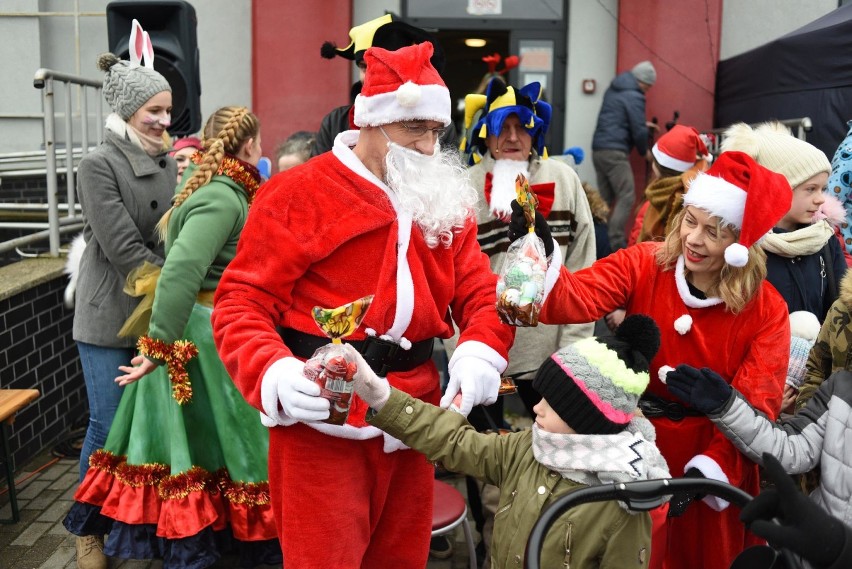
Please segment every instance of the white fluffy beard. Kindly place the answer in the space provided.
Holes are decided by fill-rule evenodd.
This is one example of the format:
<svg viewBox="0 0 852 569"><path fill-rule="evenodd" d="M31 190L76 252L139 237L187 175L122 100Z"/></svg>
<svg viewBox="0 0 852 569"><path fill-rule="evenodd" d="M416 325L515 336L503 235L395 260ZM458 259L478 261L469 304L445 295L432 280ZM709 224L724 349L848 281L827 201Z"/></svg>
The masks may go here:
<svg viewBox="0 0 852 569"><path fill-rule="evenodd" d="M512 212L511 207L512 200L516 199L516 178L518 174L523 174L529 181L528 162L508 159L496 160L492 173L492 183L489 207L492 214L496 217L505 221L509 220Z"/></svg>
<svg viewBox="0 0 852 569"><path fill-rule="evenodd" d="M397 194L401 211L410 214L414 223L420 228L429 247L434 249L439 243L447 247L451 246L454 231L462 229L467 219L473 215L478 193L470 183L468 173L455 151L441 152L437 142L433 155L424 155L389 141L386 159L386 183Z"/></svg>

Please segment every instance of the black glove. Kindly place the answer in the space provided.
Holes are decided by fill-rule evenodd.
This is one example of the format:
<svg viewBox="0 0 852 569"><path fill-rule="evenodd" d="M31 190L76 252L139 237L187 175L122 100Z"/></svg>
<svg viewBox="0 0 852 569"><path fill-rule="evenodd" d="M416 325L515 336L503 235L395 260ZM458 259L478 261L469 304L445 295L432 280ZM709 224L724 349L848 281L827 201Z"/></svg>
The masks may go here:
<svg viewBox="0 0 852 569"><path fill-rule="evenodd" d="M508 236L511 243L528 233L527 222L522 208L515 199L511 202L512 213L508 229ZM535 233L543 242L546 256L550 257L554 250L554 245L549 226L543 215L539 211L535 211Z"/></svg>
<svg viewBox="0 0 852 569"><path fill-rule="evenodd" d="M668 391L689 406L703 413L712 415L720 410L732 395L733 389L724 379L711 369L707 368L697 369L688 365L682 364L666 375L666 384Z"/></svg>
<svg viewBox="0 0 852 569"><path fill-rule="evenodd" d="M797 554L818 567L833 565L844 551L847 532L842 522L832 516L798 490L793 481L776 458L768 453L763 453L764 475L775 487L763 491L741 510L740 519L753 533L764 538L776 549L783 547ZM773 518L779 523L772 522Z"/></svg>
<svg viewBox="0 0 852 569"><path fill-rule="evenodd" d="M702 493L688 493L678 492L672 495L669 505L668 517L680 517L686 510L689 505L695 500L700 500L706 495ZM693 467L686 471L683 478L705 478L699 469Z"/></svg>

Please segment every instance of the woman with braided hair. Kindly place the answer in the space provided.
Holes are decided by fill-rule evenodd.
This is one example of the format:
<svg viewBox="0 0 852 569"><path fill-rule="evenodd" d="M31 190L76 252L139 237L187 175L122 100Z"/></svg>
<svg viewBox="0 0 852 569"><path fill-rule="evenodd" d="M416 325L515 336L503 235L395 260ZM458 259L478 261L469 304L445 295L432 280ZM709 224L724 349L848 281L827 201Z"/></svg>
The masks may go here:
<svg viewBox="0 0 852 569"><path fill-rule="evenodd" d="M170 207L158 224L165 243L166 259L160 272L142 266L132 284L136 294L155 289L149 324L141 309L126 322L124 331L133 335L143 321L137 355L115 380L125 391L104 448L93 454L89 472L75 496L75 503L65 520L66 528L78 535L109 533L104 550L110 556L139 559L162 558L164 568L203 568L214 564L223 552L237 551L242 567L282 561L269 499L267 468L268 432L234 386L215 350L210 323L213 295L223 271L233 257L252 200L261 180L256 166L261 156L259 121L247 108L230 106L215 111L202 130L203 150L194 154Z"/></svg>

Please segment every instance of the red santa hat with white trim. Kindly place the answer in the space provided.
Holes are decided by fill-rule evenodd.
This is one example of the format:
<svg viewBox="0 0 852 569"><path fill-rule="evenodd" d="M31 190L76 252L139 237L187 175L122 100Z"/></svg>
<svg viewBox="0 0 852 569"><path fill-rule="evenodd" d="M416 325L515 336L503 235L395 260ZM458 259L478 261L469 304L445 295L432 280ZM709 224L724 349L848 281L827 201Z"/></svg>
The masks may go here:
<svg viewBox="0 0 852 569"><path fill-rule="evenodd" d="M712 163L712 157L699 133L695 128L682 125L676 125L662 136L652 148L652 153L660 166L679 172L684 172L692 168L700 158Z"/></svg>
<svg viewBox="0 0 852 569"><path fill-rule="evenodd" d="M450 93L444 82L430 61L433 51L432 43L425 42L393 51L372 47L365 52L364 59L367 69L362 89L354 104L354 123L359 127L384 125L403 121L422 120L440 121L445 127L451 123L451 112Z"/></svg>
<svg viewBox="0 0 852 569"><path fill-rule="evenodd" d="M727 247L724 254L727 264L737 267L744 267L748 261L748 249L761 240L791 208L792 196L786 178L759 165L749 156L742 152L729 151L721 154L710 169L697 175L690 185L683 199L684 206L697 207L721 219L723 223L739 230L738 242Z"/></svg>

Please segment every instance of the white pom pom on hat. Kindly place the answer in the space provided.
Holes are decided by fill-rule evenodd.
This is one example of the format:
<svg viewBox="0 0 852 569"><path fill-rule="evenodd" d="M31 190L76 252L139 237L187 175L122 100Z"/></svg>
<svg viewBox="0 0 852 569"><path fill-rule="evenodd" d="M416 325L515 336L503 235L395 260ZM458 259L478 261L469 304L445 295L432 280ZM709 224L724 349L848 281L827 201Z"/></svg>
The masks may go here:
<svg viewBox="0 0 852 569"><path fill-rule="evenodd" d="M792 193L786 178L759 165L746 152L728 151L721 154L707 171L696 175L683 199L684 207L691 206L699 208L720 219L724 225L739 230L738 242L727 247L724 256L727 263L735 267L744 267L748 261L748 249L762 239L783 217L789 210L792 200Z"/></svg>
<svg viewBox="0 0 852 569"><path fill-rule="evenodd" d="M734 243L725 249L724 256L726 262L730 265L737 267L742 267L746 265L748 261L748 249L740 243Z"/></svg>
<svg viewBox="0 0 852 569"><path fill-rule="evenodd" d="M409 81L400 86L396 93L396 97L397 101L401 107L410 108L416 107L422 96L422 89L417 85Z"/></svg>

